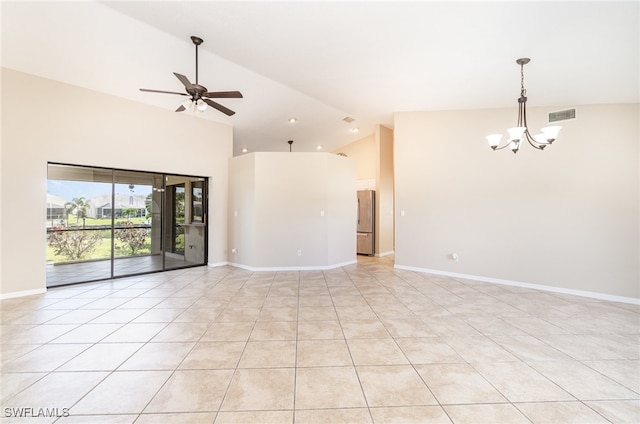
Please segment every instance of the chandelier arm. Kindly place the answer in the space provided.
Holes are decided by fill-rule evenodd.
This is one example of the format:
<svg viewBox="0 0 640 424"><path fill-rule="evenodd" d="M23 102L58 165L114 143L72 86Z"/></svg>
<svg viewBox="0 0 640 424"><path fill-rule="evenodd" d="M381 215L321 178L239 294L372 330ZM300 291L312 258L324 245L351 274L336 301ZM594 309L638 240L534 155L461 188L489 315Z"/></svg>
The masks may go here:
<svg viewBox="0 0 640 424"><path fill-rule="evenodd" d="M539 150L543 150L544 149L546 145L542 144L540 144L532 137L527 129L525 132L524 136L530 145L535 148Z"/></svg>
<svg viewBox="0 0 640 424"><path fill-rule="evenodd" d="M509 146L511 142L512 141L508 141L506 144L500 147L497 147L491 149L493 150L500 150L505 148Z"/></svg>

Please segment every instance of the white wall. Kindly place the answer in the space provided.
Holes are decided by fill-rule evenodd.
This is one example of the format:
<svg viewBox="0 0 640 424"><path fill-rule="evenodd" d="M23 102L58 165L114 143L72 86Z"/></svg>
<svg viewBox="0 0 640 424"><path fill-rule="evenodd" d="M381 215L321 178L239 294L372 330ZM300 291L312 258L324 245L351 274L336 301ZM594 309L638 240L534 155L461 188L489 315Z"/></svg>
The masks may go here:
<svg viewBox="0 0 640 424"><path fill-rule="evenodd" d="M45 214L47 162L54 162L203 176L209 177L209 263L226 263L228 175L228 159L232 154L232 127L111 96L2 68L2 139L1 176L2 190L1 229L2 268L0 274L0 293L4 296L44 289L46 251Z"/></svg>
<svg viewBox="0 0 640 424"><path fill-rule="evenodd" d="M558 140L543 152L524 145L516 156L508 150L491 151L484 139L485 135L501 130L513 123L517 113L516 109L494 110L397 113L395 119L396 223L396 266L481 277L636 299L640 297L639 246L639 157L638 104L616 105L577 106L578 119L564 123ZM528 117L530 125L537 129L546 125L546 112L563 109L530 108ZM459 262L451 260L451 253L458 253Z"/></svg>
<svg viewBox="0 0 640 424"><path fill-rule="evenodd" d="M355 167L351 159L327 153L253 153L230 159L230 198L229 211L232 222L228 250L238 250L229 257L232 264L251 269L321 269L356 262L356 190Z"/></svg>

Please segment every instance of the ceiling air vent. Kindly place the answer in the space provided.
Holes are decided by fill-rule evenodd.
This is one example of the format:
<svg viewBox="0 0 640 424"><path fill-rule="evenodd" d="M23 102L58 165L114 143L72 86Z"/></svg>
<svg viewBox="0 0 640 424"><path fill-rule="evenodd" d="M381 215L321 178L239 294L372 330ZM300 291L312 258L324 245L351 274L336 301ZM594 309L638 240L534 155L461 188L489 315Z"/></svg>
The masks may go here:
<svg viewBox="0 0 640 424"><path fill-rule="evenodd" d="M347 116L348 117L343 118L343 122L344 121L348 123L351 123L355 121L355 119L351 117Z"/></svg>
<svg viewBox="0 0 640 424"><path fill-rule="evenodd" d="M548 115L548 122L553 123L561 121L574 120L576 119L576 108L564 110L561 111L551 112Z"/></svg>

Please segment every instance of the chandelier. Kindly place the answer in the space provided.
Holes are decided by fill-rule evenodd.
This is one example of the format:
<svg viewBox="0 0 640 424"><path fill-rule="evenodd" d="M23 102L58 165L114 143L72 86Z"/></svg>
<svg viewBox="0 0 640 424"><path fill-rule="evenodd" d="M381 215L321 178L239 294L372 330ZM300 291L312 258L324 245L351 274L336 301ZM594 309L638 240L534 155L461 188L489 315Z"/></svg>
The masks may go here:
<svg viewBox="0 0 640 424"><path fill-rule="evenodd" d="M515 61L521 68L521 91L518 100L518 115L517 126L507 130L509 137L508 142L504 145L499 147L503 134L492 134L486 137L489 145L493 150L499 150L509 146L515 155L518 151L524 138L530 145L539 150L543 150L546 146L551 144L556 138L562 126L549 126L541 129L541 133L532 136L529 131L526 113L526 101L527 103L526 91L524 87L524 65L530 62L530 58L520 58Z"/></svg>

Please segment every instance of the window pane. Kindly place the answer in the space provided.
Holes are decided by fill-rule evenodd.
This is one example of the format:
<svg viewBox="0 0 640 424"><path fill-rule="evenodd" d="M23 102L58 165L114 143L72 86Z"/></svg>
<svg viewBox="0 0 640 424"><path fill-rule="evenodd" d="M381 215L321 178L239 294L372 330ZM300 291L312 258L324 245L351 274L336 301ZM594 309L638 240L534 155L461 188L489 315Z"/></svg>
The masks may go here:
<svg viewBox="0 0 640 424"><path fill-rule="evenodd" d="M203 185L204 185L203 181L193 181L191 184L192 188L191 203L191 213L192 217L191 222L194 223L203 223Z"/></svg>
<svg viewBox="0 0 640 424"><path fill-rule="evenodd" d="M49 164L48 169L47 194L47 261L46 274L48 287L62 284L111 278L111 219L101 215L100 208L105 197L110 198L112 187L112 170Z"/></svg>
<svg viewBox="0 0 640 424"><path fill-rule="evenodd" d="M160 231L161 219L161 213L160 208L162 191L162 174L116 170L114 180L114 194L112 212L114 216L114 276L129 275L162 270L162 255Z"/></svg>

